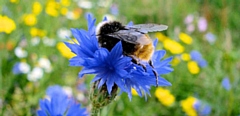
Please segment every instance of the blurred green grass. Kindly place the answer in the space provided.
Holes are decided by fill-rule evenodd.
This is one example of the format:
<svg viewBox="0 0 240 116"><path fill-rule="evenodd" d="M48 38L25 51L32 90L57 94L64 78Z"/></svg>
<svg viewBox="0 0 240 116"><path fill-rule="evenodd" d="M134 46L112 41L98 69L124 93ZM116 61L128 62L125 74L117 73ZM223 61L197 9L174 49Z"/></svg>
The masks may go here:
<svg viewBox="0 0 240 116"><path fill-rule="evenodd" d="M48 1L41 0L37 1L42 5L42 11L36 17L38 22L32 26L27 26L24 22L24 15L32 13L32 5L35 1L19 0L15 3L8 1L0 1L0 15L7 16L14 21L16 25L16 29L9 34L0 31L0 41L1 45L0 50L0 63L1 67L0 74L0 105L1 115L35 115L35 112L38 108L39 99L44 97L46 88L51 85L57 84L71 87L76 95L78 94L77 86L78 82L77 75L80 70L80 67L70 67L68 63L68 59L63 57L55 45L49 46L44 43L44 37L40 37L40 43L35 46L30 43L33 37L30 33L31 28L35 27L46 31L45 36L53 39L56 43L66 41L57 36L57 31L61 28L82 28L86 29L87 23L85 19L85 13L91 12L97 19L99 23L105 14L111 14L111 5L114 4L118 5L119 14L111 16L125 24L132 20L135 24L144 23L159 23L169 25L168 29L164 34L184 46L185 50L184 52L188 53L192 50L198 50L208 63L207 67L201 68L199 74L192 74L188 71L187 62L183 61L173 67L174 71L170 74L164 76L168 81L172 83L172 86L166 87L175 97L175 103L170 107L166 107L159 102L154 94L156 88L152 88L151 95L146 102L144 98L134 96L130 102L127 95L123 94L107 107L102 110L102 115L112 115L117 116L126 115L130 116L147 115L155 116L162 115L184 115L180 101L185 99L189 96L194 96L209 104L212 108L211 114L216 116L225 115L232 116L240 114L240 90L238 86L240 82L240 59L240 41L238 40L240 27L240 8L237 0L205 1L178 0L177 2L172 0L154 0L150 1L146 0L110 1L111 0L101 1L93 0L91 9L85 9L78 6L78 1L70 1L71 5L67 6L58 1L54 1L57 5L57 11L61 12L61 8L67 8L69 12L74 11L78 11L78 19L70 19L60 13L57 17L51 16L45 12ZM37 66L37 60L42 57L46 57L51 61L52 71L49 73L44 72L44 76L36 82L27 81L27 74L14 75L12 69L17 62L24 61L30 65L31 69ZM195 32L188 33L184 21L185 17L190 14L194 15ZM186 33L193 38L193 43L190 45L185 44L179 40L177 30ZM208 24L207 30L203 32L198 32L196 24L199 17L205 17ZM24 58L20 58L15 55L14 50L17 46L22 46L27 51L28 55ZM207 42L204 37L207 32L213 33L216 37L216 41L213 45ZM230 80L232 88L228 91L223 88L221 82L226 75ZM91 76L86 78L85 82L89 90ZM167 50L167 56L179 57L180 55L172 54ZM106 6L98 6L101 2L110 4ZM89 101L82 104L89 108ZM163 48L163 43L159 42L159 48ZM12 47L8 47L7 43L11 43ZM154 38L156 36L150 35ZM88 97L86 93L85 97Z"/></svg>

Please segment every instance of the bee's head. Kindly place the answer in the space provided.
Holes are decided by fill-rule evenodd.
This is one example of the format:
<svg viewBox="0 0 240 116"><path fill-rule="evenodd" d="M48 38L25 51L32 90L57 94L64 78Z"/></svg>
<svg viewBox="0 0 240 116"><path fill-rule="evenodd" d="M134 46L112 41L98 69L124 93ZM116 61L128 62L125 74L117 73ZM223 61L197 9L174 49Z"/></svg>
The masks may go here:
<svg viewBox="0 0 240 116"><path fill-rule="evenodd" d="M120 22L114 21L105 21L100 23L99 23L96 28L96 34L98 35L102 35L111 33L119 31L122 27L123 28L122 24Z"/></svg>

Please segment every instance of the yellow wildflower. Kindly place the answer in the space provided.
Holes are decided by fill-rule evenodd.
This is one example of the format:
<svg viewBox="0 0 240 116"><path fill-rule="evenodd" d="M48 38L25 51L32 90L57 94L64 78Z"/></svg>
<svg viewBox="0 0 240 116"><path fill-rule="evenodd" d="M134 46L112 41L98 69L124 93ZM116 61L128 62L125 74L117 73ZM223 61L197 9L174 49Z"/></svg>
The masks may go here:
<svg viewBox="0 0 240 116"><path fill-rule="evenodd" d="M188 35L185 33L180 33L179 36L180 40L187 44L191 44L192 42L192 38Z"/></svg>
<svg viewBox="0 0 240 116"><path fill-rule="evenodd" d="M171 53L176 54L180 54L184 52L184 47L182 45L175 41L170 39L167 39L163 41L164 48L170 51Z"/></svg>
<svg viewBox="0 0 240 116"><path fill-rule="evenodd" d="M82 12L82 9L74 9L73 11L69 11L66 15L67 18L73 20L75 20L79 18ZM108 17L108 19L109 19L109 18Z"/></svg>
<svg viewBox="0 0 240 116"><path fill-rule="evenodd" d="M27 14L23 16L24 19L24 23L29 26L33 26L37 23L37 19L35 15L33 14Z"/></svg>
<svg viewBox="0 0 240 116"><path fill-rule="evenodd" d="M11 3L18 3L20 1L18 0L10 0Z"/></svg>
<svg viewBox="0 0 240 116"><path fill-rule="evenodd" d="M199 66L198 66L197 62L193 61L189 61L187 65L188 66L188 70L189 70L191 74L198 74L200 70Z"/></svg>
<svg viewBox="0 0 240 116"><path fill-rule="evenodd" d="M197 116L197 113L193 106L194 106L194 104L197 100L197 99L191 96L186 99L181 101L181 106L184 112L189 116Z"/></svg>
<svg viewBox="0 0 240 116"><path fill-rule="evenodd" d="M181 56L182 60L184 61L188 61L192 58L191 57L188 53L183 53Z"/></svg>
<svg viewBox="0 0 240 116"><path fill-rule="evenodd" d="M71 52L71 51L63 42L59 42L57 45L57 49L59 50L62 55L63 56L69 59L77 55L75 55L75 54Z"/></svg>
<svg viewBox="0 0 240 116"><path fill-rule="evenodd" d="M159 41L163 42L165 40L169 38L163 34L159 32L157 32L156 34L156 38L157 37Z"/></svg>
<svg viewBox="0 0 240 116"><path fill-rule="evenodd" d="M14 30L16 29L16 26L14 21L6 16L4 16L0 15L0 32L4 32L8 34L9 34Z"/></svg>
<svg viewBox="0 0 240 116"><path fill-rule="evenodd" d="M60 1L61 5L66 7L70 5L71 1L70 3L70 0L62 0Z"/></svg>
<svg viewBox="0 0 240 116"><path fill-rule="evenodd" d="M170 106L175 102L175 97L171 94L169 90L162 88L158 87L160 88L157 88L155 92L155 96L158 98L159 102L160 102L164 105L169 107Z"/></svg>
<svg viewBox="0 0 240 116"><path fill-rule="evenodd" d="M42 37L46 36L46 31L44 30L42 30L34 27L30 29L30 33L32 37L36 37L37 36Z"/></svg>
<svg viewBox="0 0 240 116"><path fill-rule="evenodd" d="M63 7L62 9L61 7L60 13L65 16L67 14L68 10L67 8Z"/></svg>
<svg viewBox="0 0 240 116"><path fill-rule="evenodd" d="M46 6L45 12L49 15L55 17L56 17L60 14L59 13L58 11L60 7L58 3L54 1L48 1L48 2Z"/></svg>
<svg viewBox="0 0 240 116"><path fill-rule="evenodd" d="M78 19L82 13L82 9L78 8L79 9L74 9L73 14L74 14L73 17L74 19Z"/></svg>
<svg viewBox="0 0 240 116"><path fill-rule="evenodd" d="M131 91L132 95L137 96L138 96L138 94L136 90L132 88Z"/></svg>
<svg viewBox="0 0 240 116"><path fill-rule="evenodd" d="M174 67L175 66L179 64L180 62L180 58L176 57L174 57L171 63Z"/></svg>
<svg viewBox="0 0 240 116"><path fill-rule="evenodd" d="M42 7L40 3L38 2L34 2L32 8L32 13L36 15L39 15L41 13L42 9Z"/></svg>

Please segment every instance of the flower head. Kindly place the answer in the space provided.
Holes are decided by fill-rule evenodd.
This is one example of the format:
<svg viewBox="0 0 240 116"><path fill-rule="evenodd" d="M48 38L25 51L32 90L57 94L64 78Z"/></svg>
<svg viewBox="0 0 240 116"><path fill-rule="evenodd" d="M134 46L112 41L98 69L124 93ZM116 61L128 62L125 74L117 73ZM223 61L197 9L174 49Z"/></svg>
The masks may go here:
<svg viewBox="0 0 240 116"><path fill-rule="evenodd" d="M200 32L205 32L207 29L208 25L207 21L205 17L200 17L198 21L198 28Z"/></svg>
<svg viewBox="0 0 240 116"><path fill-rule="evenodd" d="M40 100L40 110L37 111L37 115L40 116L49 116L47 115L56 116L64 116L62 115L71 116L86 116L88 115L85 108L80 108L81 105L78 103L72 98L71 97L69 98L67 94L63 91L62 87L56 85L54 86L50 86L47 90L47 97L48 95L49 99Z"/></svg>
<svg viewBox="0 0 240 116"><path fill-rule="evenodd" d="M208 116L211 112L211 107L208 105L204 103L200 100L197 100L194 104L193 106L194 108L197 112L199 116Z"/></svg>
<svg viewBox="0 0 240 116"><path fill-rule="evenodd" d="M17 46L19 47L16 47L14 51L16 56L19 58L23 58L27 57L28 53L27 51L22 48L23 47Z"/></svg>
<svg viewBox="0 0 240 116"><path fill-rule="evenodd" d="M189 24L193 23L194 19L194 15L193 14L189 14L189 16L188 14L184 21L185 24Z"/></svg>
<svg viewBox="0 0 240 116"><path fill-rule="evenodd" d="M171 106L175 101L175 97L171 94L169 90L162 88L160 88L160 87L156 89L155 94L155 95L162 104L166 106Z"/></svg>
<svg viewBox="0 0 240 116"><path fill-rule="evenodd" d="M197 62L197 64L201 67L206 67L207 65L207 61L203 58L202 57L201 53L199 51L193 50L192 50L190 54L192 60L196 62Z"/></svg>
<svg viewBox="0 0 240 116"><path fill-rule="evenodd" d="M195 101L196 103L197 99L191 96L186 99L181 101L181 105L182 109L187 115L192 116L197 116L197 113L194 107L193 108Z"/></svg>
<svg viewBox="0 0 240 116"><path fill-rule="evenodd" d="M29 64L28 64L25 62L19 62L14 65L12 70L14 74L26 74L30 72L30 68Z"/></svg>
<svg viewBox="0 0 240 116"><path fill-rule="evenodd" d="M8 34L9 34L16 29L16 25L14 21L15 20L10 19L9 17L0 15L0 33L3 32L7 33Z"/></svg>
<svg viewBox="0 0 240 116"><path fill-rule="evenodd" d="M198 74L200 71L200 69L195 61L190 61L187 63L188 69L189 70L191 74Z"/></svg>
<svg viewBox="0 0 240 116"><path fill-rule="evenodd" d="M187 115L192 116L207 116L209 115L211 111L211 107L208 104L204 103L200 100L194 97L190 96L186 99L181 101L181 105L183 110Z"/></svg>
<svg viewBox="0 0 240 116"><path fill-rule="evenodd" d="M28 73L27 78L29 81L35 82L43 77L44 73L43 69L39 67L34 67L30 73Z"/></svg>
<svg viewBox="0 0 240 116"><path fill-rule="evenodd" d="M228 77L225 77L222 81L222 85L224 88L225 89L229 91L231 88L231 84Z"/></svg>
<svg viewBox="0 0 240 116"><path fill-rule="evenodd" d="M163 45L165 49L169 50L171 53L176 54L180 54L184 52L185 48L179 43L175 41L168 38L169 39L165 39L163 42Z"/></svg>
<svg viewBox="0 0 240 116"><path fill-rule="evenodd" d="M37 19L35 15L33 14L27 14L23 16L24 20L23 18L25 24L28 26L32 26L36 25L37 21Z"/></svg>
<svg viewBox="0 0 240 116"><path fill-rule="evenodd" d="M216 35L212 34L214 33L208 32L209 33L205 34L205 37L208 42L212 45L215 43L216 39Z"/></svg>
<svg viewBox="0 0 240 116"><path fill-rule="evenodd" d="M75 55L70 61L70 66L83 66L83 68L79 75L81 78L85 74L96 74L96 75L92 82L98 82L97 88L100 88L106 85L107 92L110 94L112 90L115 85L120 88L122 92L127 92L130 99L132 95L131 91L133 87L141 97L142 93L146 96L147 92L149 95L149 90L152 86L156 86L156 78L153 73L153 69L157 71L159 75L168 73L172 71L169 64L172 58L169 58L165 60L161 61L159 60L164 57L165 52L164 50L156 51L153 56L152 59L155 68L154 69L148 64L146 64L147 70L148 71L144 71L142 67L133 63L131 58L127 56L123 55L122 43L118 42L110 52L105 48L99 47L95 32L95 24L94 26L96 20L90 15L88 15L88 31L81 29L72 29L73 36L77 39L77 43L70 43L64 42L71 50ZM169 82L159 76L158 85L167 86L171 85Z"/></svg>
<svg viewBox="0 0 240 116"><path fill-rule="evenodd" d="M42 6L40 2L35 1L33 4L32 9L33 14L38 15L40 14L42 10Z"/></svg>
<svg viewBox="0 0 240 116"><path fill-rule="evenodd" d="M187 34L182 32L179 34L179 39L185 43L188 44L192 44L193 39Z"/></svg>

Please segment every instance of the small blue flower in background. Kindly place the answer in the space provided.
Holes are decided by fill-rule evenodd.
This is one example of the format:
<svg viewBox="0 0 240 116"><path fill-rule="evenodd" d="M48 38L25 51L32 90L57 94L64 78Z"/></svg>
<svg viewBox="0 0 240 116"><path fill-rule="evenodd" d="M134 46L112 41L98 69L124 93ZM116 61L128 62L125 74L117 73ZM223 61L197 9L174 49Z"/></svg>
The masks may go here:
<svg viewBox="0 0 240 116"><path fill-rule="evenodd" d="M209 32L206 34L205 33L205 37L207 41L211 44L214 44L216 40L216 36L213 34Z"/></svg>
<svg viewBox="0 0 240 116"><path fill-rule="evenodd" d="M110 8L111 15L112 14L116 16L120 13L119 12L118 5L116 4L112 4Z"/></svg>
<svg viewBox="0 0 240 116"><path fill-rule="evenodd" d="M14 65L12 70L13 74L26 74L30 72L30 67L27 63L23 62L16 62L18 63L14 63L16 64Z"/></svg>
<svg viewBox="0 0 240 116"><path fill-rule="evenodd" d="M197 100L194 104L194 106L193 106L195 110L196 110L198 115L201 116L208 116L211 112L211 107L208 105L199 100Z"/></svg>
<svg viewBox="0 0 240 116"><path fill-rule="evenodd" d="M231 88L231 84L228 77L226 77L222 80L222 84L223 88L229 91Z"/></svg>
<svg viewBox="0 0 240 116"><path fill-rule="evenodd" d="M202 68L207 66L207 61L206 60L202 58L202 56L200 52L195 50L192 50L190 53L190 55L192 60L197 62L200 67L202 67Z"/></svg>
<svg viewBox="0 0 240 116"><path fill-rule="evenodd" d="M72 35L76 38L78 43L73 43L73 44L65 42L65 43L71 50L76 56L69 60L71 66L82 66L83 68L81 72L79 72L79 77L81 77L85 74L96 74L95 78L91 81L94 82L99 81L98 88L99 88L106 83L108 93L110 94L115 83L119 87L122 92L126 92L131 100L132 95L131 90L133 87L138 93L140 95L145 94L143 95L149 94L149 89L150 91L151 86L156 86L156 78L152 71L153 69L146 63L147 71L145 72L142 67L131 62L131 58L123 55L122 44L121 42L117 43L111 51L109 51L105 48L99 47L97 39L95 33L95 24L94 26L96 20L90 15L88 15L88 31L81 29L72 29ZM156 70L160 75L169 73L173 70L169 64L172 59L172 57L162 61L159 60L163 58L165 52L164 50L160 50L155 52L152 59ZM170 86L171 84L166 80L159 75L158 85L161 86ZM106 18L103 20L107 20Z"/></svg>
<svg viewBox="0 0 240 116"><path fill-rule="evenodd" d="M61 87L57 85L53 86L50 86L47 90L47 95L49 98L50 99L46 99L40 100L40 110L37 111L37 115L40 116L88 116L87 112L85 108L80 108L81 105L75 101L72 97L70 97L63 91L62 87Z"/></svg>

